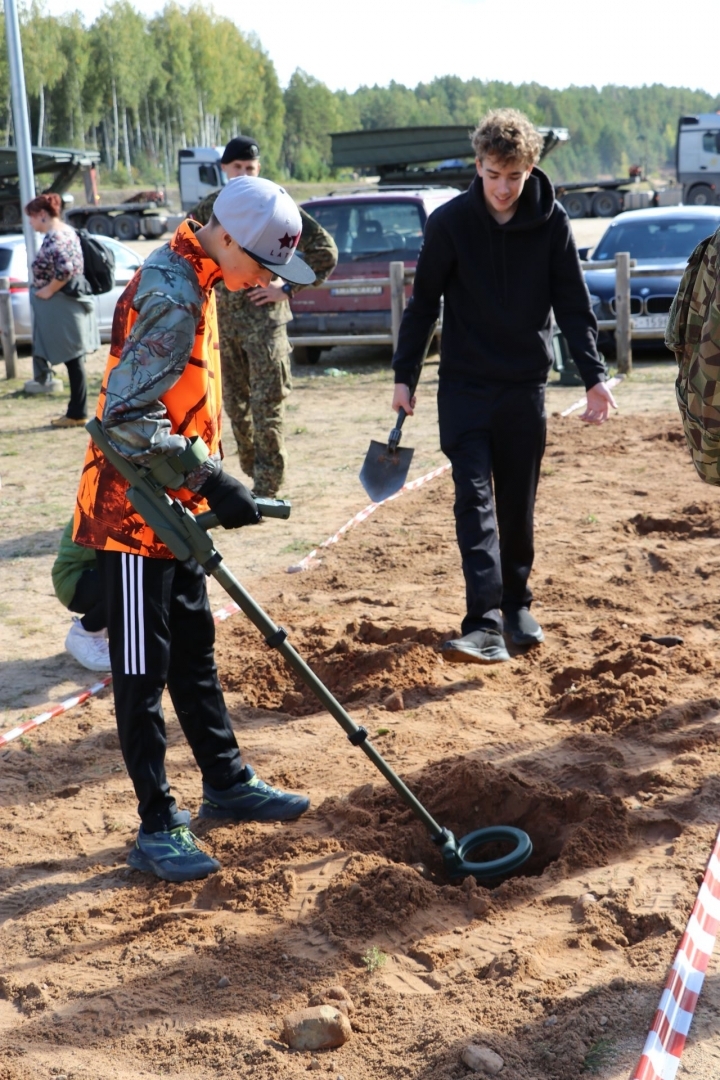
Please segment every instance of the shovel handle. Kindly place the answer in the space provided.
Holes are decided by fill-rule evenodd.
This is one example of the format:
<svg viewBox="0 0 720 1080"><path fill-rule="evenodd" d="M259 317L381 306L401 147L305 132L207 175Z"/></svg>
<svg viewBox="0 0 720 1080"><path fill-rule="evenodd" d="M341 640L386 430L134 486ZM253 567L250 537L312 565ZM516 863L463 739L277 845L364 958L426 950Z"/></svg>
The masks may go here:
<svg viewBox="0 0 720 1080"><path fill-rule="evenodd" d="M389 435L388 440L388 452L396 452L400 442L402 426L407 414L401 406L398 410L396 423Z"/></svg>

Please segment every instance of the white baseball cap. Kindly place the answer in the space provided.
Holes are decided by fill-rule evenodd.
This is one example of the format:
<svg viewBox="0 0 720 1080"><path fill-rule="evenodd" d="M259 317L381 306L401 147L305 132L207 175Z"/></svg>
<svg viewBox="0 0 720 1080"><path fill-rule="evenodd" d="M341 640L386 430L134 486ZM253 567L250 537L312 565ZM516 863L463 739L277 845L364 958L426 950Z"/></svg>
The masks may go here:
<svg viewBox="0 0 720 1080"><path fill-rule="evenodd" d="M290 283L304 285L314 284L316 274L296 252L302 229L302 221L298 208L284 188L264 178L244 176L232 179L222 188L213 205L213 213L228 234L257 262Z"/></svg>

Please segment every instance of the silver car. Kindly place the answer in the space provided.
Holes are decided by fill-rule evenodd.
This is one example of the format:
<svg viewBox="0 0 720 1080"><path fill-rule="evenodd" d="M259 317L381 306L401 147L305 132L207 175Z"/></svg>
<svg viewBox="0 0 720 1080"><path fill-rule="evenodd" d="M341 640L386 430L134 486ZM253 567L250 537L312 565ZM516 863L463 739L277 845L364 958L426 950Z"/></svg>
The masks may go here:
<svg viewBox="0 0 720 1080"><path fill-rule="evenodd" d="M0 236L0 277L9 277L11 299L17 343L24 344L32 342L32 332L27 267L26 245L23 235L12 235ZM136 252L113 238L96 238L113 251L115 259L115 286L111 291L94 297L101 340L105 342L110 341L113 316L117 300L143 261Z"/></svg>

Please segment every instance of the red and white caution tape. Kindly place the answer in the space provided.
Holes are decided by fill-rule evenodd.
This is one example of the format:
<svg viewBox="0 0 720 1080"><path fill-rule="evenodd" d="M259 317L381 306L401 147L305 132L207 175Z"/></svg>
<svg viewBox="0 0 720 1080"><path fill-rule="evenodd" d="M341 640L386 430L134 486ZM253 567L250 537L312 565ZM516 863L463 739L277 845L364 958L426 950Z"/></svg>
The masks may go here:
<svg viewBox="0 0 720 1080"><path fill-rule="evenodd" d="M563 417L567 416L586 405L587 401L586 397L583 396L559 414ZM611 389L623 381L625 375L618 375L608 380L605 384L608 389Z"/></svg>
<svg viewBox="0 0 720 1080"><path fill-rule="evenodd" d="M720 922L720 831L716 839L695 904L672 965L649 1033L638 1065L630 1080L674 1080L677 1072L709 961L713 951Z"/></svg>
<svg viewBox="0 0 720 1080"><path fill-rule="evenodd" d="M450 464L446 464L404 485L400 490L379 503L371 503L356 514L334 534L320 544L318 548L314 549L298 563L289 567L287 573L300 572L310 568L317 560L318 551L337 543L341 536L355 526L365 520L380 507L409 491L415 490L435 478L450 470Z"/></svg>
<svg viewBox="0 0 720 1080"><path fill-rule="evenodd" d="M0 735L0 748L31 730L40 726L56 716L66 712L100 692L112 682L111 677L109 676L79 694L67 699L50 710L37 716L26 722Z"/></svg>

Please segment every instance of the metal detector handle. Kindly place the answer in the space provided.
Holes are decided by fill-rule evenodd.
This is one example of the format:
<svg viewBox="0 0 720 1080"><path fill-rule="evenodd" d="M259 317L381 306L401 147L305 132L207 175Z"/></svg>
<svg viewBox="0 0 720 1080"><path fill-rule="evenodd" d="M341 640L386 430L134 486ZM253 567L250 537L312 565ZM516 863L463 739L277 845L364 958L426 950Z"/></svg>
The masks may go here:
<svg viewBox="0 0 720 1080"><path fill-rule="evenodd" d="M284 500L258 497L254 500L262 517L274 518L286 520L290 517L292 506L291 502ZM195 515L195 520L205 531L221 526L217 517L211 510Z"/></svg>

